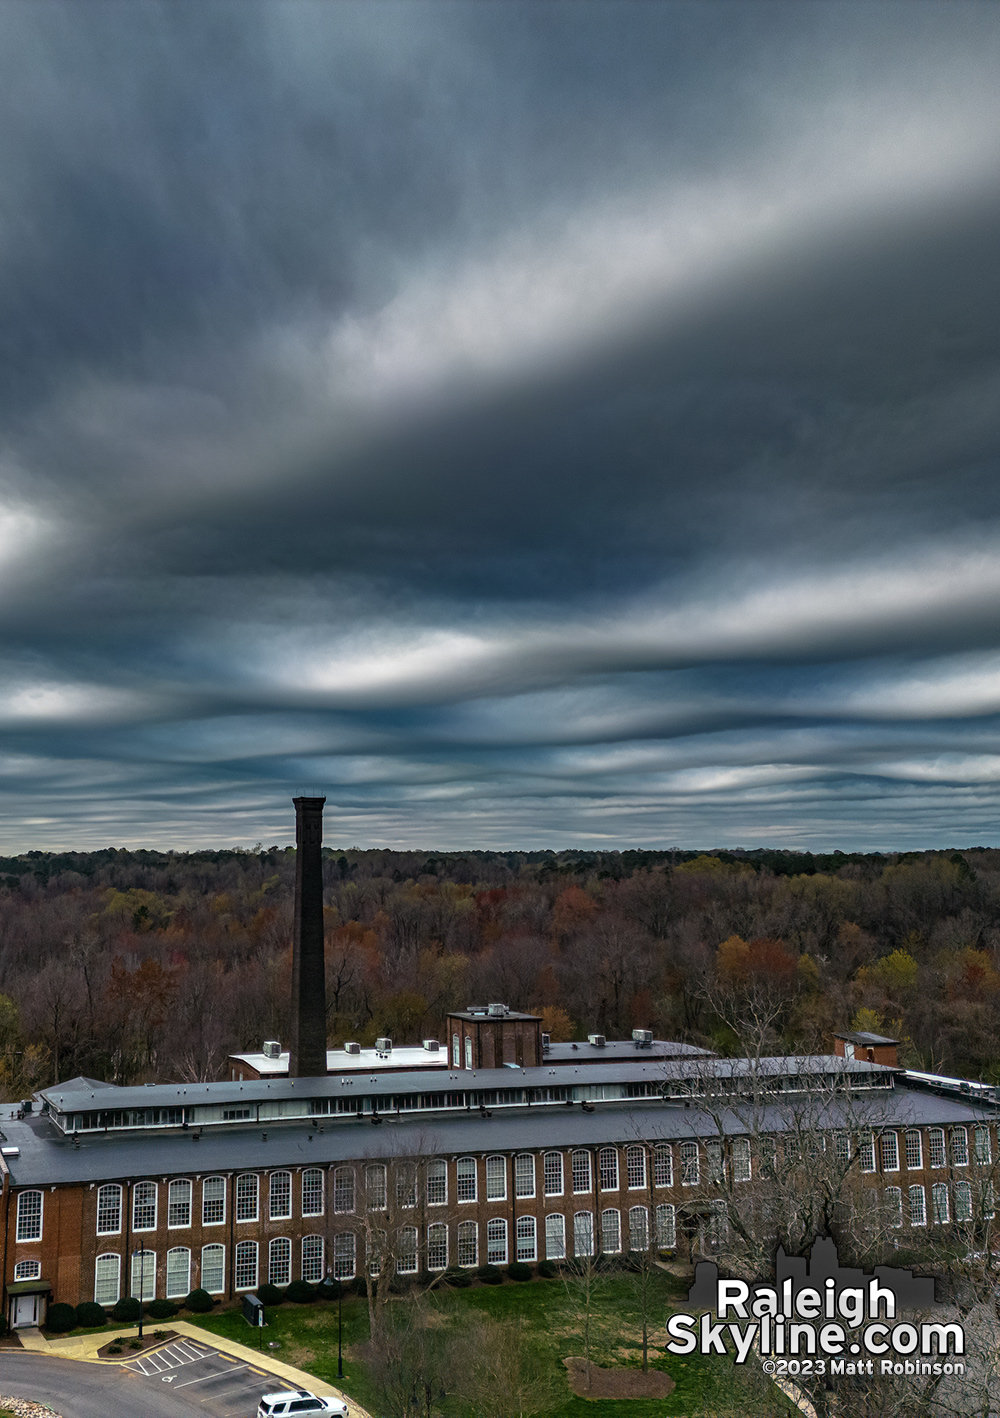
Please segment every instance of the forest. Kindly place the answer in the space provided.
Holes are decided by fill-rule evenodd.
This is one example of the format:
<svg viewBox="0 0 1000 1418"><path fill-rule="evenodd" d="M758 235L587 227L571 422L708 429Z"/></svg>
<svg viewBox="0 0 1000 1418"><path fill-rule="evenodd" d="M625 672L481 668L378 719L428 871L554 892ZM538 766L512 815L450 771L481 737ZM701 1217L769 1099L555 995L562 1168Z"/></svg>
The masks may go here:
<svg viewBox="0 0 1000 1418"><path fill-rule="evenodd" d="M818 856L786 852L418 852L324 849L328 1030L330 1045L387 1035L402 1044L440 1036L448 1010L496 1000L541 1014L552 1038L627 1037L636 1026L732 1055L748 1048L741 1021L751 1021L757 1048L769 1052L829 1052L834 1029L870 1028L902 1039L901 1059L913 1067L1000 1082L1000 850ZM0 1094L9 1099L78 1074L122 1083L219 1078L228 1053L287 1038L295 849L257 848L173 854L122 850L0 857Z"/></svg>

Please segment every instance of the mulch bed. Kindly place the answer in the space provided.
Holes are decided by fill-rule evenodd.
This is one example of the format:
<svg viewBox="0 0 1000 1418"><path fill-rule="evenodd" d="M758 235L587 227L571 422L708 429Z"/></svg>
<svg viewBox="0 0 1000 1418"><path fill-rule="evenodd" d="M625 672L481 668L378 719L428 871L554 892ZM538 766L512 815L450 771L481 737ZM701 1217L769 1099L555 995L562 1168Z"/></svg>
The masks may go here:
<svg viewBox="0 0 1000 1418"><path fill-rule="evenodd" d="M50 1407L23 1398L9 1397L0 1394L0 1410L5 1410L16 1415L20 1418L60 1418Z"/></svg>
<svg viewBox="0 0 1000 1418"><path fill-rule="evenodd" d="M151 1333L144 1333L141 1347L132 1347L135 1343L135 1337L120 1339L113 1339L98 1350L98 1358L122 1359L135 1357L147 1351L177 1338L177 1332L168 1330L166 1331L157 1331L157 1337L153 1337ZM120 1346L120 1353L110 1353L111 1345Z"/></svg>
<svg viewBox="0 0 1000 1418"><path fill-rule="evenodd" d="M640 1370L622 1367L606 1369L590 1363L590 1387L587 1381L587 1364L583 1356L569 1356L562 1361L568 1371L570 1385L576 1396L591 1399L661 1399L667 1397L675 1387L675 1381L667 1374L651 1369L644 1373Z"/></svg>

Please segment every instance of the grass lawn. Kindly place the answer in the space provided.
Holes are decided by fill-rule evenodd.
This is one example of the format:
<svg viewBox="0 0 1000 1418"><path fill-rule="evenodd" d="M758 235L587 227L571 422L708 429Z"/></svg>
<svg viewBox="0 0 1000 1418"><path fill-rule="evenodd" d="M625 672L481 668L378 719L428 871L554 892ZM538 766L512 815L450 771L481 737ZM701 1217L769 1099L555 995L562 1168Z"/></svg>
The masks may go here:
<svg viewBox="0 0 1000 1418"><path fill-rule="evenodd" d="M666 1313L678 1299L678 1281L659 1271L654 1278L650 1325L650 1362L673 1378L677 1386L665 1400L590 1400L573 1396L561 1359L583 1351L580 1307L560 1279L431 1291L432 1302L442 1325L461 1326L463 1318L478 1310L493 1319L519 1321L540 1368L539 1410L549 1418L713 1418L730 1411L766 1413L773 1395L775 1413L791 1411L773 1385L763 1383L758 1369L742 1377L729 1359L665 1356L661 1350ZM337 1380L337 1306L329 1304L306 1306L285 1305L268 1309L264 1341L279 1341L278 1358L339 1386L377 1416L382 1407L356 1348L369 1338L366 1300L352 1297L343 1302L344 1377ZM599 1365L641 1367L640 1314L631 1277L613 1274L600 1280L591 1315L591 1359ZM258 1338L236 1310L191 1319L208 1331L252 1346Z"/></svg>

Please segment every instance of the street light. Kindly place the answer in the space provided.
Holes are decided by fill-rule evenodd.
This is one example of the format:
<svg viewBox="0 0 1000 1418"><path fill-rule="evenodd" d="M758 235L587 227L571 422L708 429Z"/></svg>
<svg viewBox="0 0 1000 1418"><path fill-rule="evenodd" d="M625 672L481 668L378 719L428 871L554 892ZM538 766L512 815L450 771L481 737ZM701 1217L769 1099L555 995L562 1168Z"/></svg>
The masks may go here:
<svg viewBox="0 0 1000 1418"><path fill-rule="evenodd" d="M341 1280L337 1278L338 1298L338 1378L343 1378L342 1343L342 1307L343 1285ZM327 1266L327 1282L333 1282L333 1268Z"/></svg>
<svg viewBox="0 0 1000 1418"><path fill-rule="evenodd" d="M137 1247L133 1254L133 1259L138 1256L140 1260L140 1280L139 1297L138 1338L141 1342L143 1334L143 1315L142 1306L143 1302L144 1280L145 1250Z"/></svg>

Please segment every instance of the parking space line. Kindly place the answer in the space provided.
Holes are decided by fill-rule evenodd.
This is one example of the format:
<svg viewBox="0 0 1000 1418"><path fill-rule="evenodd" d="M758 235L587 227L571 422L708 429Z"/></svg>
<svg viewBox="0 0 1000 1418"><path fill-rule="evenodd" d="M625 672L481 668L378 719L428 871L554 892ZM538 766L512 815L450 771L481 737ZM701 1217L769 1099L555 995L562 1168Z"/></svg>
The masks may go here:
<svg viewBox="0 0 1000 1418"><path fill-rule="evenodd" d="M189 1380L177 1385L177 1388L188 1386L205 1382L213 1378L228 1377L239 1370L231 1369L229 1370L221 1370L194 1380ZM238 1369L249 1368L248 1364L238 1365Z"/></svg>

